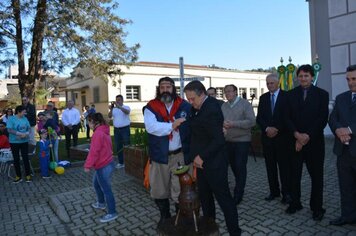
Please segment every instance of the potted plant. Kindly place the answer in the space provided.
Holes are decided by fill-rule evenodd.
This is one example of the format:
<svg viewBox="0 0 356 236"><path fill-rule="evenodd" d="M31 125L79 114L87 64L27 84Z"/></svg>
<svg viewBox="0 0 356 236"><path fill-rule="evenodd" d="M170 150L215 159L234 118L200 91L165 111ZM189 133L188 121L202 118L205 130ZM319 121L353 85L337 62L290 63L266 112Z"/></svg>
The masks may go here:
<svg viewBox="0 0 356 236"><path fill-rule="evenodd" d="M124 155L125 159L125 171L126 173L139 179L139 180L143 180L143 178L144 168L147 162L148 158L148 136L147 131L141 128L136 128L134 133L131 138L131 144L123 148Z"/></svg>
<svg viewBox="0 0 356 236"><path fill-rule="evenodd" d="M259 126L257 125L255 125L251 130L251 140L250 155L255 156L253 157L259 156L263 157L263 152L261 138L261 130Z"/></svg>

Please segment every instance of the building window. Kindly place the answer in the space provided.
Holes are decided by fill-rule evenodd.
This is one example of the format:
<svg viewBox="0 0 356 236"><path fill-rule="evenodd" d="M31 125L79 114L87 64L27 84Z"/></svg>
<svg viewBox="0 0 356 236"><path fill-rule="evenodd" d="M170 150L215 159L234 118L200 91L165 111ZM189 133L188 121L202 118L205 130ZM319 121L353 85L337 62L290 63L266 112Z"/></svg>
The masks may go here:
<svg viewBox="0 0 356 236"><path fill-rule="evenodd" d="M180 95L180 86L176 86L175 89L176 87L176 92L179 97Z"/></svg>
<svg viewBox="0 0 356 236"><path fill-rule="evenodd" d="M216 98L219 99L224 99L224 91L223 93L224 89L223 87L216 87Z"/></svg>
<svg viewBox="0 0 356 236"><path fill-rule="evenodd" d="M129 100L140 100L140 86L126 86L126 99Z"/></svg>
<svg viewBox="0 0 356 236"><path fill-rule="evenodd" d="M100 101L100 92L99 87L94 87L93 90L93 102L95 103L99 103Z"/></svg>
<svg viewBox="0 0 356 236"><path fill-rule="evenodd" d="M256 97L257 99L257 94L258 96L257 92L257 88L250 88L250 97L251 99L253 95L255 99Z"/></svg>
<svg viewBox="0 0 356 236"><path fill-rule="evenodd" d="M261 88L261 95L264 94L264 88Z"/></svg>
<svg viewBox="0 0 356 236"><path fill-rule="evenodd" d="M245 88L238 88L238 96L243 97L241 98L246 98L246 93L247 89Z"/></svg>

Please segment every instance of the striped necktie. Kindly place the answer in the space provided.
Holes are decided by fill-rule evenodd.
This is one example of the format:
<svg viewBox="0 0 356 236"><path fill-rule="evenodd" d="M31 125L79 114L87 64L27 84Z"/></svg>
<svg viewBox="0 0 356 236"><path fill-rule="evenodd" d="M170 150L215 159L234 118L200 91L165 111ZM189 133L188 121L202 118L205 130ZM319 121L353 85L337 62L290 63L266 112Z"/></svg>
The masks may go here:
<svg viewBox="0 0 356 236"><path fill-rule="evenodd" d="M356 93L354 93L353 96L352 100L352 104L356 104Z"/></svg>

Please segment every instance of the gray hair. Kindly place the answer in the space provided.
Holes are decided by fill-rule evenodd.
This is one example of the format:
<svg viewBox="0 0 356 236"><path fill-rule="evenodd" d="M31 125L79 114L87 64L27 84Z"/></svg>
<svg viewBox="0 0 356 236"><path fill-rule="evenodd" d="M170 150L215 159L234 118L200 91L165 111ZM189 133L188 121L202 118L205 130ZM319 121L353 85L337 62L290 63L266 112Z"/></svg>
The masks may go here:
<svg viewBox="0 0 356 236"><path fill-rule="evenodd" d="M267 75L266 78L267 80L269 78L274 80L278 82L279 80L278 75L275 73L271 73Z"/></svg>

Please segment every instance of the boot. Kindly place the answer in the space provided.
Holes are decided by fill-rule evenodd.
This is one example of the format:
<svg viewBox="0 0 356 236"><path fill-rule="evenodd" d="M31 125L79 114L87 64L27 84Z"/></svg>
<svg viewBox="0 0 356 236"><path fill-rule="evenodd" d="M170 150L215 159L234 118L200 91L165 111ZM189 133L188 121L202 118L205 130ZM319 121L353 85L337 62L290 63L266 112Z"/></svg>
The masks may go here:
<svg viewBox="0 0 356 236"><path fill-rule="evenodd" d="M171 218L170 210L169 199L155 199L155 202L159 209L160 213L160 219L158 223L157 227L161 227L160 226L166 219Z"/></svg>

